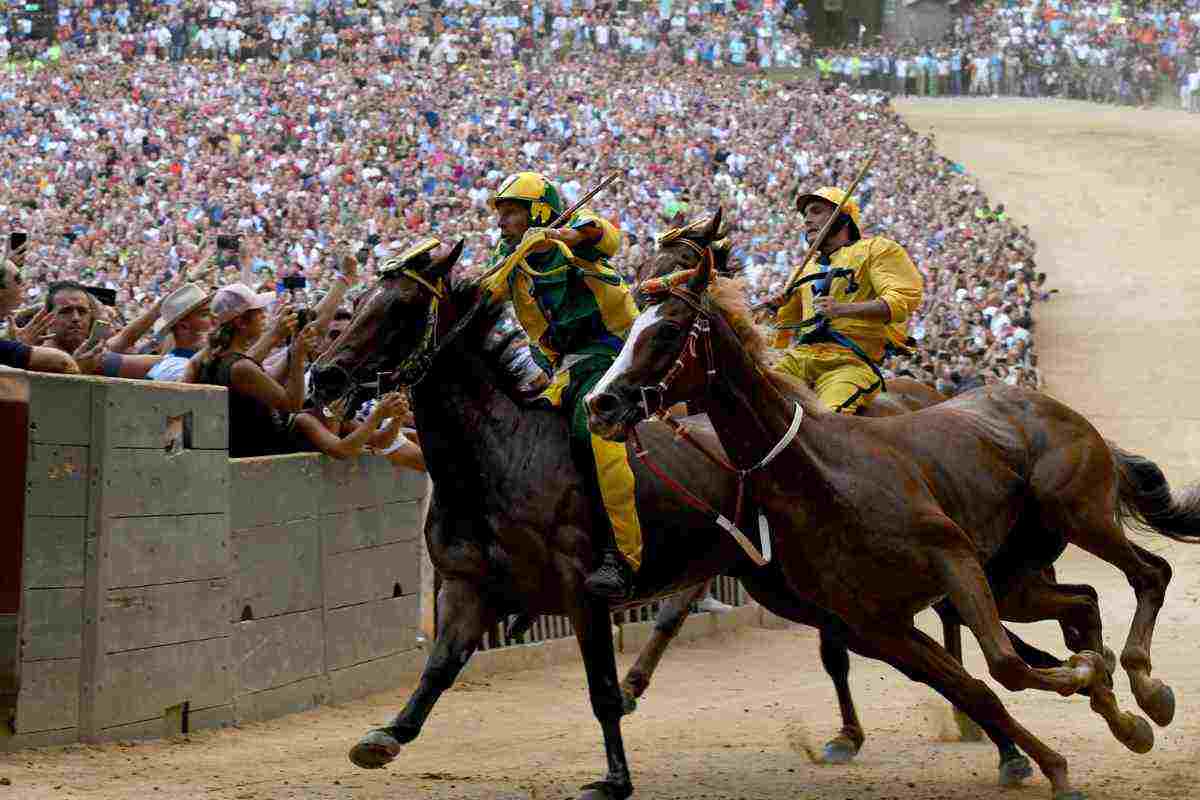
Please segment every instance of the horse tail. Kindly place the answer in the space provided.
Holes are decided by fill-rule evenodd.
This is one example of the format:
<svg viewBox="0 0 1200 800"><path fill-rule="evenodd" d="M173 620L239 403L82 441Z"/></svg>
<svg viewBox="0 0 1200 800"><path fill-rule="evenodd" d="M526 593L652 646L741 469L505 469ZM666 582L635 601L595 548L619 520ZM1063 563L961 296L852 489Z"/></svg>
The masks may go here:
<svg viewBox="0 0 1200 800"><path fill-rule="evenodd" d="M1200 483L1187 486L1180 495L1173 494L1166 478L1161 469L1149 459L1127 452L1110 442L1109 447L1116 461L1119 499L1117 511L1118 523L1132 521L1136 526L1153 531L1183 543L1200 544Z"/></svg>

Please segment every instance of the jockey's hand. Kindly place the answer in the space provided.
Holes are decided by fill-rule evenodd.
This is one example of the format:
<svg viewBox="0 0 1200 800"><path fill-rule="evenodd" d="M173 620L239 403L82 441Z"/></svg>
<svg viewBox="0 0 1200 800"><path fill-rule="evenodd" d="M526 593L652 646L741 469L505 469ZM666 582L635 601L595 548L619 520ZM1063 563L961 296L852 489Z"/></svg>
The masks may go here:
<svg viewBox="0 0 1200 800"><path fill-rule="evenodd" d="M537 240L542 240L533 247L533 252L538 253L546 251L552 247L551 240L558 239L558 231L551 228L528 228L521 237L521 243L536 239Z"/></svg>
<svg viewBox="0 0 1200 800"><path fill-rule="evenodd" d="M843 304L836 301L830 297L815 297L813 303L814 313L829 319L834 319L844 315L844 311Z"/></svg>

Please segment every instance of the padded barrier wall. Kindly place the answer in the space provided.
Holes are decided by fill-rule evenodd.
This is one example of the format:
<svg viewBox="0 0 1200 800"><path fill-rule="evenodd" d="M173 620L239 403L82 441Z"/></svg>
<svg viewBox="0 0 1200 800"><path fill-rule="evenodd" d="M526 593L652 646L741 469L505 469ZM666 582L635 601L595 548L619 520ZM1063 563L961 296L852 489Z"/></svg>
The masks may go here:
<svg viewBox="0 0 1200 800"><path fill-rule="evenodd" d="M427 479L369 456L340 462L312 454L231 461L227 455L227 403L222 388L42 375L4 370L9 396L28 399L24 509L17 521L5 519L6 537L24 534L20 556L0 549L0 572L19 576L20 602L13 627L0 618L0 637L15 626L15 654L0 662L0 682L18 687L0 738L0 748L166 734L279 715L388 688L420 669L420 520ZM5 404L6 420L20 416ZM11 653L12 635L0 642Z"/></svg>

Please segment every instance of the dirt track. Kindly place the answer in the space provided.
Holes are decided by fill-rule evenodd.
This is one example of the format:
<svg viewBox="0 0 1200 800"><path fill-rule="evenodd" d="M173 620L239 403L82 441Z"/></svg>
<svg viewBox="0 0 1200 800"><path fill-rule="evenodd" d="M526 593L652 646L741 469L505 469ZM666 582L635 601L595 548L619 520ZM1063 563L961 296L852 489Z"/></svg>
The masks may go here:
<svg viewBox="0 0 1200 800"><path fill-rule="evenodd" d="M1040 317L1037 335L1052 391L1095 418L1102 430L1164 462L1176 479L1200 476L1200 430L1193 398L1200 397L1197 319L1200 278L1192 253L1200 252L1200 121L1179 114L1119 112L1080 105L984 101L906 105L919 129L936 125L943 151L964 162L1018 218L1029 220L1042 247L1042 264L1063 291ZM198 733L189 742L62 748L0 756L0 776L11 779L0 798L257 798L572 798L578 785L598 778L603 762L599 733L588 708L581 667L571 665L460 686L445 696L421 737L386 771L362 772L349 765L344 753L360 733L398 710L408 690L238 730ZM753 631L672 650L641 709L624 727L639 798L861 799L1050 798L1049 786L1039 774L1020 790L996 789L991 746L947 741L949 713L929 691L900 680L890 669L855 658L851 678L869 739L858 763L849 767L816 767L793 747L819 743L833 731L836 712L811 631ZM1116 743L1085 701L1032 692L1003 696L1014 716L1069 758L1076 783L1100 800L1150 800L1193 796L1200 773L1200 672L1195 650L1200 626L1200 551L1148 538L1144 543L1171 560L1176 573L1155 639L1155 674L1174 685L1179 702L1176 720L1149 755L1135 756ZM1072 551L1060 565L1060 578L1092 582L1100 589L1109 645L1118 651L1132 613L1132 592L1115 570ZM1063 652L1055 629L1042 625L1021 628L1042 646ZM1134 709L1123 673L1117 677L1118 699ZM973 646L967 663L976 676L986 673Z"/></svg>

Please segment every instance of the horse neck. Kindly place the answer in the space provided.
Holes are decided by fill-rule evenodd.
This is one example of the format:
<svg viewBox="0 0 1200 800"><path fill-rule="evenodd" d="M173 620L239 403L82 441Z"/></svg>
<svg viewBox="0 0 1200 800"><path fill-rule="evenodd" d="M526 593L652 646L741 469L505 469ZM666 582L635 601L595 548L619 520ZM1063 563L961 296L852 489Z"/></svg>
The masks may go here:
<svg viewBox="0 0 1200 800"><path fill-rule="evenodd" d="M814 468L821 432L814 418L825 413L817 398L808 391L786 396L768 379L763 368L742 345L729 324L717 313L713 319L711 331L716 372L712 386L713 402L709 403L706 411L734 465L741 469L748 469L757 464L784 438L794 419L796 403L802 407L804 420L788 452L803 452L805 465Z"/></svg>
<svg viewBox="0 0 1200 800"><path fill-rule="evenodd" d="M527 413L503 390L496 370L480 350L485 331L482 316L435 358L426 376L413 390L413 410L427 467L433 480L441 486L467 489L469 484L478 484L490 475L511 474L505 471L513 467L507 462L521 455L522 448L513 448L513 442L537 441L522 431L539 424L544 415Z"/></svg>

